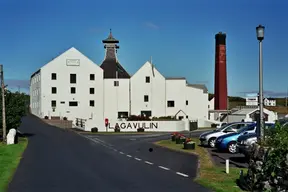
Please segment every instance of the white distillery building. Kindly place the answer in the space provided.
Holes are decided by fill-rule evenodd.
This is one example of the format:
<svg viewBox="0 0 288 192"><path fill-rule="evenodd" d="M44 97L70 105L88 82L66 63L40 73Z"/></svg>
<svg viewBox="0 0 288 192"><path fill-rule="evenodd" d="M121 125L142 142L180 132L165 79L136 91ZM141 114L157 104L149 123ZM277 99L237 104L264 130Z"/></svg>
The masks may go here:
<svg viewBox="0 0 288 192"><path fill-rule="evenodd" d="M50 118L55 117L65 118L75 121L77 117L87 120L87 126L92 127L104 128L104 119L107 118L111 121L115 121L133 115L143 115L152 117L171 116L176 116L180 119L185 118L192 120L207 120L208 116L208 91L205 85L193 84L188 84L185 78L178 78L164 77L154 66L151 62L147 62L131 77L120 64L117 58L117 50L119 41L114 38L110 32L108 38L103 41L106 52L104 60L100 67L73 47L51 61L42 67L31 76L30 83L30 105L32 114L42 118L46 116Z"/></svg>

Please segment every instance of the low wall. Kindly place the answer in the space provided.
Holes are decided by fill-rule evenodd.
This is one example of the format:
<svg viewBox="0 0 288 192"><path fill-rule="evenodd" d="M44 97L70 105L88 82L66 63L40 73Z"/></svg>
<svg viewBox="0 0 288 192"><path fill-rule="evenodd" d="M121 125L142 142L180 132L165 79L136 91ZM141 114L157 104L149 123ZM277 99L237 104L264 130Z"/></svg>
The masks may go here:
<svg viewBox="0 0 288 192"><path fill-rule="evenodd" d="M138 128L143 128L146 130L144 131L155 132L167 132L184 131L185 129L185 122L183 121L117 121L113 123L109 123L108 127L108 131L114 131L115 126L119 126L121 130L121 132L129 132L134 131L136 132Z"/></svg>
<svg viewBox="0 0 288 192"><path fill-rule="evenodd" d="M106 131L110 132L114 132L114 128L118 125L120 128L122 133L123 132L137 132L138 127L139 128L144 128L146 132L147 131L152 132L173 132L180 131L189 130L189 122L183 121L170 121L172 120L166 121L111 121L106 129L106 126L105 128L104 121L102 126L97 126L95 121L91 120L87 120L85 123L85 127L81 128L82 130L87 131L91 131L91 128L96 127L97 127L99 132L106 132ZM77 127L74 125L75 128L79 128Z"/></svg>

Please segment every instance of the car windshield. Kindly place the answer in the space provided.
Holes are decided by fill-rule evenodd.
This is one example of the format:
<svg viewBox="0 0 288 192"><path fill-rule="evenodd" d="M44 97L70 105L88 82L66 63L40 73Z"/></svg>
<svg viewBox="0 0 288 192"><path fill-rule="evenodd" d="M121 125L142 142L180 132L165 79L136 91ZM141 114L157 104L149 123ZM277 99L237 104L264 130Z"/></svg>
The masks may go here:
<svg viewBox="0 0 288 192"><path fill-rule="evenodd" d="M237 133L240 133L246 131L246 130L255 126L255 124L250 125L244 126L244 127L237 130Z"/></svg>
<svg viewBox="0 0 288 192"><path fill-rule="evenodd" d="M231 122L230 124L226 124L221 126L220 128L216 128L217 131L220 131L231 125Z"/></svg>

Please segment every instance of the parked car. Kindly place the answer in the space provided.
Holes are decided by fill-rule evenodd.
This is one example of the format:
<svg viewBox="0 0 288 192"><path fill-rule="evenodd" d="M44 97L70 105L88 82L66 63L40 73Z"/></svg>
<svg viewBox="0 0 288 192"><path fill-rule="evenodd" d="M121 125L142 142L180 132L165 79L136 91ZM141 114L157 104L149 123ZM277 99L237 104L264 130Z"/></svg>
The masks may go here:
<svg viewBox="0 0 288 192"><path fill-rule="evenodd" d="M243 135L239 137L238 136L237 142L237 146L238 152L244 154L247 159L249 159L250 158L251 148L252 145L257 142L257 135L256 133L253 133L249 134ZM280 125L284 126L288 126L288 122L287 119L285 120L279 120ZM268 128L273 128L274 126L274 124L266 124L265 126L266 130Z"/></svg>
<svg viewBox="0 0 288 192"><path fill-rule="evenodd" d="M257 124L255 123L248 125L246 127L242 127L244 128L238 130L237 132L224 135L221 136L216 139L215 146L219 151L227 150L231 153L236 153L238 152L237 145L237 140L240 136L245 135L247 135L251 133L256 133ZM265 123L265 126L270 126L274 124L269 123Z"/></svg>
<svg viewBox="0 0 288 192"><path fill-rule="evenodd" d="M250 124L252 124L252 122L236 122L234 123L230 123L223 126L212 131L205 132L200 135L199 139L201 143L201 145L207 145L213 148L214 146L215 148L215 142L218 137L229 133L234 133L238 130Z"/></svg>

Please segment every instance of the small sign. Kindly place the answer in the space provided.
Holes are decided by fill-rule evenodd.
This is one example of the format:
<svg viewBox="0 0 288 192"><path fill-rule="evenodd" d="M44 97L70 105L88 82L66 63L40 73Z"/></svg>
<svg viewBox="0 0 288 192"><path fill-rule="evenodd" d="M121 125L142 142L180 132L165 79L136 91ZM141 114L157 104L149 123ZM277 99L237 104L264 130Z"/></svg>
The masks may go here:
<svg viewBox="0 0 288 192"><path fill-rule="evenodd" d="M69 66L80 66L80 59L66 59L66 65Z"/></svg>

